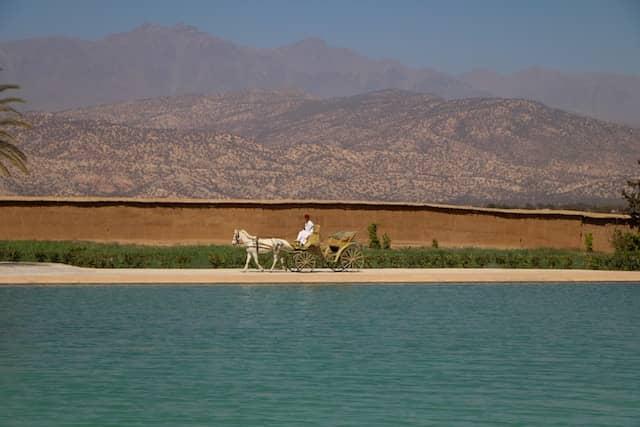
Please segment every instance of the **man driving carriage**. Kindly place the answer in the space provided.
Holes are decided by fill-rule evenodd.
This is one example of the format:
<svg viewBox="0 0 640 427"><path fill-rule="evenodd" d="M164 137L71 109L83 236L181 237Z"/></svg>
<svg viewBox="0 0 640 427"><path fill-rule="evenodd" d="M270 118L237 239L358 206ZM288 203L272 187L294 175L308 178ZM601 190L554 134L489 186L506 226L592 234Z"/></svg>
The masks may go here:
<svg viewBox="0 0 640 427"><path fill-rule="evenodd" d="M311 220L309 214L305 214L304 217L305 221L303 229L299 232L296 241L300 246L304 246L309 238L313 233L314 229L314 224Z"/></svg>

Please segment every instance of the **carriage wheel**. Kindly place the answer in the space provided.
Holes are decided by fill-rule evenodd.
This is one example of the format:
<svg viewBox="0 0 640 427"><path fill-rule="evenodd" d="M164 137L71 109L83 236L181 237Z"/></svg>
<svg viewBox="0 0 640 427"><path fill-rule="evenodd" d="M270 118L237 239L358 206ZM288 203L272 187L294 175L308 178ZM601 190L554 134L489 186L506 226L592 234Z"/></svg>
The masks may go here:
<svg viewBox="0 0 640 427"><path fill-rule="evenodd" d="M338 262L338 264L342 270L355 270L360 269L364 267L364 256L362 251L359 247L355 246L350 246L343 251Z"/></svg>
<svg viewBox="0 0 640 427"><path fill-rule="evenodd" d="M292 270L299 272L312 272L316 265L316 260L315 255L310 252L306 251L302 251L300 252L296 252L293 256L293 263Z"/></svg>

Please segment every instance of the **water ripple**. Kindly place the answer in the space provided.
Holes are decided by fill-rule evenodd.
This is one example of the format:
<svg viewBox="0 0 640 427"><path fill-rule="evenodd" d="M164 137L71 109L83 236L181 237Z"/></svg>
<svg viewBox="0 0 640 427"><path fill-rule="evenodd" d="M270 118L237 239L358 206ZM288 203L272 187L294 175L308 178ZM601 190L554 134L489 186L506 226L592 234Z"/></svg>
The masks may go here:
<svg viewBox="0 0 640 427"><path fill-rule="evenodd" d="M638 425L640 413L640 286L613 285L507 286L442 286L212 287L2 287L0 295L0 426L142 425L179 426L237 425L309 426L518 425Z"/></svg>

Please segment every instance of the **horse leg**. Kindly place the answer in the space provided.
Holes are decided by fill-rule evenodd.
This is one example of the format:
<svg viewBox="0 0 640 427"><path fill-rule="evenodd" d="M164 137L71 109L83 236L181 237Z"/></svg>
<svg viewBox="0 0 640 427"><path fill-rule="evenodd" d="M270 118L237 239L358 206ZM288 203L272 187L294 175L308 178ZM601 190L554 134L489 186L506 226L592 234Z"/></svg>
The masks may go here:
<svg viewBox="0 0 640 427"><path fill-rule="evenodd" d="M260 271L264 271L264 269L260 264L258 258L258 251L252 251L251 253L253 257L255 263L259 269Z"/></svg>
<svg viewBox="0 0 640 427"><path fill-rule="evenodd" d="M280 242L276 245L276 253L275 253L280 261L280 267L283 271L287 271L287 269L284 265L284 259L287 252L286 248L285 250L284 248L284 253L282 253L284 247L285 247L284 243ZM278 260L274 259L273 263L274 268L275 266L278 262Z"/></svg>
<svg viewBox="0 0 640 427"><path fill-rule="evenodd" d="M247 272L246 271L248 270L248 266L251 258L251 256L250 252L247 252L247 256L245 265L243 271Z"/></svg>
<svg viewBox="0 0 640 427"><path fill-rule="evenodd" d="M273 262L270 271L273 271L277 263L278 259L278 251L274 251L273 254Z"/></svg>

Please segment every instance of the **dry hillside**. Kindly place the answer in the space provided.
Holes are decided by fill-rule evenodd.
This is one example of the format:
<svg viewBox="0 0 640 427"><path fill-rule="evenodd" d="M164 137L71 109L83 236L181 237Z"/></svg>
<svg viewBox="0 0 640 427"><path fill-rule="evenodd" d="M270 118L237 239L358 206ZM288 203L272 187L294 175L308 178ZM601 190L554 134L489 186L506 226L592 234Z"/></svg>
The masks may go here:
<svg viewBox="0 0 640 427"><path fill-rule="evenodd" d="M317 99L297 92L259 91L221 95L156 98L55 113L29 113L35 128L20 135L23 148L31 160L32 175L15 177L0 183L1 192L28 195L105 195L228 198L299 198L491 203L574 203L618 200L625 178L635 173L635 160L640 158L640 135L631 128L567 113L530 100L481 98L448 101L434 96L396 90L386 90L348 97Z"/></svg>

